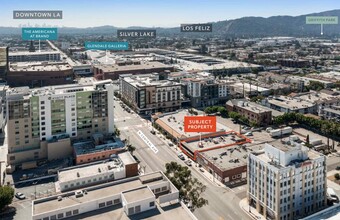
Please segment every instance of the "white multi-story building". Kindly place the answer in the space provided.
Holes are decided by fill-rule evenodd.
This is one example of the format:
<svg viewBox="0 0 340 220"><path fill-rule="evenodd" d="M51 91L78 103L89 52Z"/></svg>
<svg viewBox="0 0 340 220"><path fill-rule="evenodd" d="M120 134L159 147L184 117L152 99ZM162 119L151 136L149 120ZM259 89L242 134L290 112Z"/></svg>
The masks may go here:
<svg viewBox="0 0 340 220"><path fill-rule="evenodd" d="M326 203L326 160L325 156L296 143L292 142L291 145L272 146L266 143L263 150L250 153L248 159L248 183L247 196L249 204L257 209L257 211L269 219L282 220L297 219L308 215L324 208Z"/></svg>
<svg viewBox="0 0 340 220"><path fill-rule="evenodd" d="M90 140L94 133L110 134L114 132L113 105L113 86L111 80L97 82L89 78L85 78L77 84L73 84L33 89L26 87L19 87L8 89L6 94L8 159L8 164L12 165L16 165L41 159L53 159L64 158L72 154L71 140Z"/></svg>

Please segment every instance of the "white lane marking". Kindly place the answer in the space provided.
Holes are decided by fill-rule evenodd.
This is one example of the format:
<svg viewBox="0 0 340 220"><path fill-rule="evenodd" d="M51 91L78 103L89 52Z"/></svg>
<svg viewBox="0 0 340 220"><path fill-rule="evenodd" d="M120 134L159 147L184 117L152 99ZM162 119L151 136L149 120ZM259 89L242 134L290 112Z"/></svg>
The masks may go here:
<svg viewBox="0 0 340 220"><path fill-rule="evenodd" d="M149 147L155 154L158 153L158 150L144 134L141 130L138 130L137 134L138 134L141 138Z"/></svg>

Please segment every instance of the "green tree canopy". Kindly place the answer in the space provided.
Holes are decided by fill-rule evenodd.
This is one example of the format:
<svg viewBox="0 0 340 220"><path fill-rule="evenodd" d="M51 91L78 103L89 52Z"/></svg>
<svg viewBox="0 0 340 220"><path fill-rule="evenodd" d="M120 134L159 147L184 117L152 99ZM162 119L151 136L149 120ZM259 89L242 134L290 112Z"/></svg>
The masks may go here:
<svg viewBox="0 0 340 220"><path fill-rule="evenodd" d="M0 210L2 210L7 206L12 203L12 202L14 195L14 189L10 186L0 186Z"/></svg>
<svg viewBox="0 0 340 220"><path fill-rule="evenodd" d="M166 170L165 174L169 179L175 186L179 191L179 195L181 200L185 202L190 202L192 205L192 209L200 208L208 204L208 200L204 199L201 195L206 189L206 186L197 180L197 178L192 178L190 170L186 166L182 166L176 162L173 161L165 164Z"/></svg>

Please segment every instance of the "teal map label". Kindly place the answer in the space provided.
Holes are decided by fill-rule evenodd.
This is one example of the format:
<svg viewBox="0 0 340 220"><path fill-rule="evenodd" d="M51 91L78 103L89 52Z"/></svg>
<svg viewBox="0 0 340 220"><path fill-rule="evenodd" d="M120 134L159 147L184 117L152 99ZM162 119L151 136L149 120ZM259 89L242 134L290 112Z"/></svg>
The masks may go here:
<svg viewBox="0 0 340 220"><path fill-rule="evenodd" d="M88 50L128 50L129 46L128 47L128 42L85 42L85 49Z"/></svg>
<svg viewBox="0 0 340 220"><path fill-rule="evenodd" d="M57 28L22 28L22 39L25 40L57 40L58 34Z"/></svg>
<svg viewBox="0 0 340 220"><path fill-rule="evenodd" d="M336 16L306 16L306 24L338 24L338 17Z"/></svg>

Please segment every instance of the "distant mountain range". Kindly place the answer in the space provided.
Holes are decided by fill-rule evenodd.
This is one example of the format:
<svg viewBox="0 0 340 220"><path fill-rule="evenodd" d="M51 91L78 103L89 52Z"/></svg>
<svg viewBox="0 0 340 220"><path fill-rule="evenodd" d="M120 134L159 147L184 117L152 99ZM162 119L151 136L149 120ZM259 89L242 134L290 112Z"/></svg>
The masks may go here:
<svg viewBox="0 0 340 220"><path fill-rule="evenodd" d="M267 18L259 17L245 17L237 19L213 22L213 33L181 33L179 27L169 28L164 28L158 27L149 29L156 29L159 36L200 36L241 37L255 37L278 36L294 36L298 37L303 36L320 36L320 25L306 25L306 16L336 16L340 17L340 9L328 11L298 16L275 16ZM64 27L58 28L60 34L111 34L116 35L116 30L121 28L107 25L108 26L104 26L85 28ZM336 25L324 25L324 35L333 36L340 36L340 24ZM0 27L0 34L21 34L20 28L8 27ZM130 27L126 29L140 29L147 28L149 27Z"/></svg>

